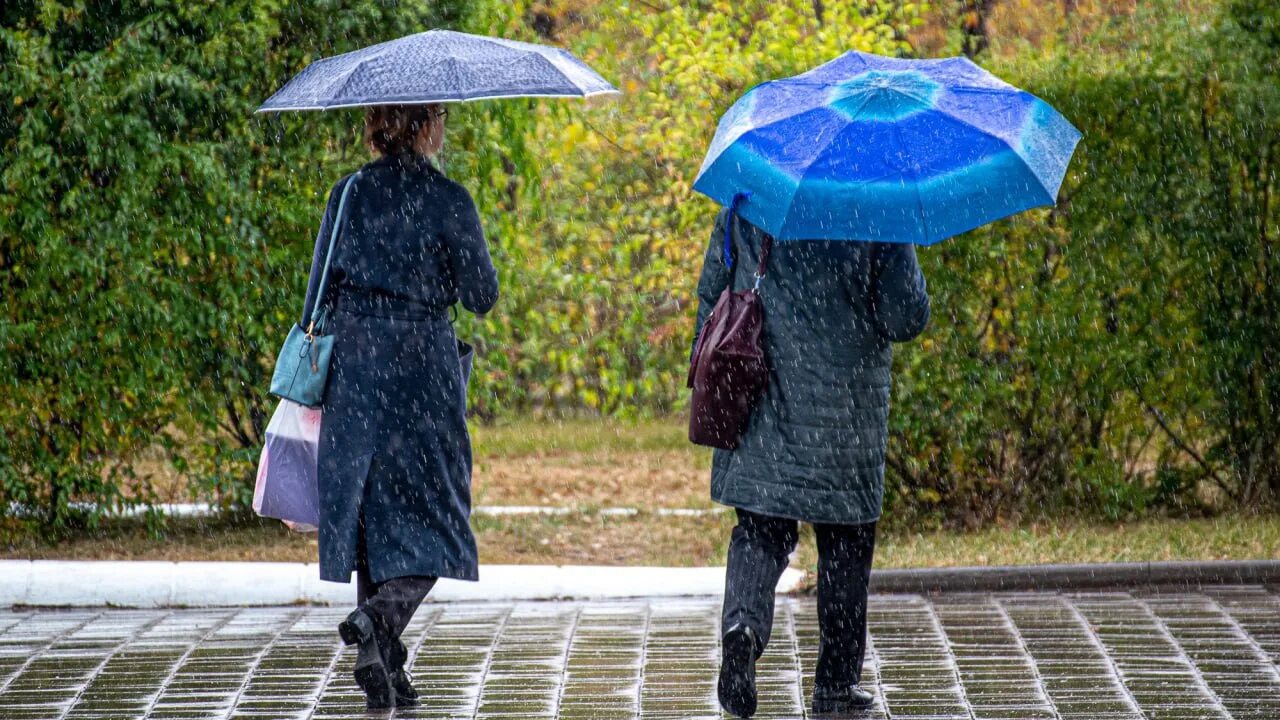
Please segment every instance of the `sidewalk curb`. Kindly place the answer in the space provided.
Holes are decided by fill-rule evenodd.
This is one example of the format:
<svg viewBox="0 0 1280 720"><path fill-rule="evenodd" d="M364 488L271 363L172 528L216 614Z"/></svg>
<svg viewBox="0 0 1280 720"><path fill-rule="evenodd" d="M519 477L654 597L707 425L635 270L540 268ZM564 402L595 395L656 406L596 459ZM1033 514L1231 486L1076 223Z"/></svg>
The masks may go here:
<svg viewBox="0 0 1280 720"><path fill-rule="evenodd" d="M319 581L317 565L302 563L115 561L0 560L0 608L16 605L50 607L214 607L310 604L343 606L352 603L353 585ZM1280 584L1280 561L1268 560L937 568L874 570L870 591L882 594L924 594L978 592L1067 591L1117 587L1195 587L1205 585ZM431 602L480 601L593 600L645 597L720 596L724 586L724 567L676 568L591 566L496 565L482 567L480 583L445 580L431 593ZM813 580L794 568L785 571L778 593L804 592Z"/></svg>
<svg viewBox="0 0 1280 720"><path fill-rule="evenodd" d="M871 573L871 592L914 594L957 592L1037 591L1095 589L1105 587L1138 587L1258 584L1280 583L1280 560L1247 560L1243 561L1196 561L972 567L875 570Z"/></svg>
<svg viewBox="0 0 1280 720"><path fill-rule="evenodd" d="M118 561L0 560L0 606L82 607L107 606L134 608L264 606L303 604L351 605L354 597L354 585L320 581L317 565L302 563ZM592 600L650 597L714 596L724 593L724 567L682 568L520 565L481 566L479 583L444 580L429 595L432 602L471 601ZM779 585L779 592L792 592L800 586L804 573L789 568Z"/></svg>
<svg viewBox="0 0 1280 720"><path fill-rule="evenodd" d="M472 515L493 516L547 516L590 515L632 517L644 514L650 514L660 517L709 517L731 512L732 508L721 506L701 508L675 507L663 507L647 509L621 506L597 507L583 506L509 505L477 505L472 508ZM169 518L198 518L217 517L225 513L226 509L210 503L163 503L152 506L139 505L120 508L103 508L92 503L69 503L70 508L85 511L101 510L107 517L115 519L143 517L151 510ZM9 513L18 516L31 516L40 513L39 508L10 502Z"/></svg>

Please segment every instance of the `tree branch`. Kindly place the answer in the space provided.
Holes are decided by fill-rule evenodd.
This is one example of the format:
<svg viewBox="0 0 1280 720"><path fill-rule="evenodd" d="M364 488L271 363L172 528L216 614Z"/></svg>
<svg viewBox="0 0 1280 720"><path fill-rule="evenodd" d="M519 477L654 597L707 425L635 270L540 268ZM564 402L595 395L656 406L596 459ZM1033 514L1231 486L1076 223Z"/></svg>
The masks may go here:
<svg viewBox="0 0 1280 720"><path fill-rule="evenodd" d="M1131 379L1131 384L1135 394L1144 408L1155 420L1161 429L1177 447L1196 461L1209 477L1213 478L1222 489L1233 495L1231 488L1219 474L1199 453L1180 437L1168 424L1160 410L1146 400L1136 382Z"/></svg>

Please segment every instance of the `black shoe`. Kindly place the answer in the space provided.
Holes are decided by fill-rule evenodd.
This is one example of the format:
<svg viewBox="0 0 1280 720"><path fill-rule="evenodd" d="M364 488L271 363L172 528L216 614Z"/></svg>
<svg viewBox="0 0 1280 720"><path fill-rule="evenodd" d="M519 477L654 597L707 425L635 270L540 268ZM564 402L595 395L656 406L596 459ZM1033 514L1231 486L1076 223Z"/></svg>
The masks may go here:
<svg viewBox="0 0 1280 720"><path fill-rule="evenodd" d="M755 681L755 662L757 654L756 634L747 626L736 625L726 631L722 639L722 660L718 684L718 696L721 706L730 713L741 718L748 718L755 714L757 707L757 697Z"/></svg>
<svg viewBox="0 0 1280 720"><path fill-rule="evenodd" d="M386 664L390 673L391 681L395 695L395 703L397 707L413 707L421 704L418 693L412 685L412 678L404 669L408 654L407 649L401 641L395 640L389 644L387 651Z"/></svg>
<svg viewBox="0 0 1280 720"><path fill-rule="evenodd" d="M860 712L874 705L874 695L854 685L845 688L835 689L815 688L812 705L812 715L826 718L861 717Z"/></svg>
<svg viewBox="0 0 1280 720"><path fill-rule="evenodd" d="M400 707L415 707L422 704L418 693L412 685L412 677L405 671L401 669L393 672L391 676L392 685L395 696L395 706Z"/></svg>
<svg viewBox="0 0 1280 720"><path fill-rule="evenodd" d="M382 650L387 644L372 617L360 608L350 614L339 626L339 633L346 645L358 645L358 658L354 672L355 680L365 693L367 708L373 710L388 709L395 706L395 693Z"/></svg>

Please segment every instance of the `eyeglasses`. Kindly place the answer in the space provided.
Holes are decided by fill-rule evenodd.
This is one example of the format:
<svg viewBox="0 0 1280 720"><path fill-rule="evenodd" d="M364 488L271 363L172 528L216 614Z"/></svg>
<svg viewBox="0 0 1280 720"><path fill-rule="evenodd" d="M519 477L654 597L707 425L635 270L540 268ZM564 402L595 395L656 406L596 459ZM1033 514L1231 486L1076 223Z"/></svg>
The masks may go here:
<svg viewBox="0 0 1280 720"><path fill-rule="evenodd" d="M447 108L443 108L434 112L434 116L443 120L447 118L449 114L449 110Z"/></svg>

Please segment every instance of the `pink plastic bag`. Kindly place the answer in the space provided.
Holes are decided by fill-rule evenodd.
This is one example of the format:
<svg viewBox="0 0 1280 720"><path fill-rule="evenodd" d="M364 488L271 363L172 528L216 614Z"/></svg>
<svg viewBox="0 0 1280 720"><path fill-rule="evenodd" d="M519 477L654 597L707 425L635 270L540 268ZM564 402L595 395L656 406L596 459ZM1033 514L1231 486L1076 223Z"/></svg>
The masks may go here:
<svg viewBox="0 0 1280 720"><path fill-rule="evenodd" d="M252 508L258 515L282 520L290 529L301 532L315 532L318 526L318 447L322 413L319 408L308 408L288 400L281 400L267 428L265 445L261 453Z"/></svg>

